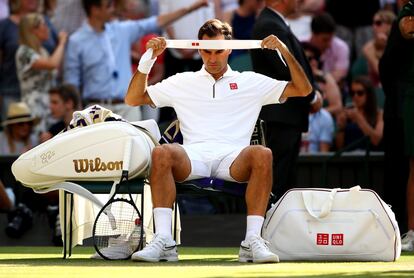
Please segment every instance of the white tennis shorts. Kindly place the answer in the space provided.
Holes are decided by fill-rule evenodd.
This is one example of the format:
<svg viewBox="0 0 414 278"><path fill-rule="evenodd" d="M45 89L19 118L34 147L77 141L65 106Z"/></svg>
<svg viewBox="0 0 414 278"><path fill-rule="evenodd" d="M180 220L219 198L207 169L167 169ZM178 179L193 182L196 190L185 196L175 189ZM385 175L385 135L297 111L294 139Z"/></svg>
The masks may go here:
<svg viewBox="0 0 414 278"><path fill-rule="evenodd" d="M208 143L201 143L203 144L182 145L190 160L191 164L191 174L184 180L190 180L208 177L222 179L228 181L238 182L230 176L230 168L233 162L245 147L241 146L224 145L220 144L220 145Z"/></svg>

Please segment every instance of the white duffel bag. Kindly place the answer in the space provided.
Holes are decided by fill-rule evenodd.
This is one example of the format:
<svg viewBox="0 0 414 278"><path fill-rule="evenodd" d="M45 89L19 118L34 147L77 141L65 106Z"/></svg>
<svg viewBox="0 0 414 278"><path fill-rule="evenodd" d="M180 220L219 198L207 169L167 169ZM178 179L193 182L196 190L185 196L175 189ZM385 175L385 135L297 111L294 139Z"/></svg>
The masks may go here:
<svg viewBox="0 0 414 278"><path fill-rule="evenodd" d="M398 259L401 253L400 233L394 214L390 208L374 191L357 186L349 189L298 188L289 190L267 213L262 232L262 237L269 242L270 249L279 256L280 260L334 261L394 261Z"/></svg>

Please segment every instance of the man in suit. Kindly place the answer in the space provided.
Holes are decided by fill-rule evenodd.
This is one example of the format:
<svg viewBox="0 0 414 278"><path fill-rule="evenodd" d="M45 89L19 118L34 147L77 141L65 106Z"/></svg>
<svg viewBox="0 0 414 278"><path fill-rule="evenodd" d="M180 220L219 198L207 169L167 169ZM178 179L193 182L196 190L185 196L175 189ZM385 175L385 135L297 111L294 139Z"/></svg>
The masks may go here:
<svg viewBox="0 0 414 278"><path fill-rule="evenodd" d="M400 231L414 230L414 223L409 227L407 220L407 205L409 205L408 198L407 183L409 175L409 159L405 152L406 138L404 127L404 106L407 101L404 96L412 90L413 65L414 57L413 53L414 38L404 37L404 33L400 31L401 20L406 17L414 21L414 16L406 14L410 7L414 10L414 1L401 0L397 2L402 10L397 20L393 23L386 47L379 63L379 70L381 82L385 94L384 113L384 130L383 134L384 142L384 200L392 207L399 225ZM402 240L402 250L408 251L407 246L408 241ZM411 237L414 241L414 232L411 232ZM402 7L407 4L406 9ZM412 248L414 249L414 244L412 244ZM411 1L412 5L408 5Z"/></svg>
<svg viewBox="0 0 414 278"><path fill-rule="evenodd" d="M319 110L322 104L322 99L319 93L313 92L305 98L293 98L289 99L282 105L269 105L262 108L260 116L266 123L266 134L267 144L273 153L273 187L272 191L277 198L281 197L285 191L295 186L296 180L296 165L301 143L301 136L302 132L306 132L308 128L308 116L311 109L315 111ZM304 70L311 84L315 84L310 66L300 43L291 31L287 23L285 18L296 11L298 6L298 0L266 0L266 6L257 19L253 28L252 39L262 39L270 35L275 35L282 41L297 60ZM281 59L271 51L267 50L255 50L251 52L253 67L254 71L279 80L291 80L289 70Z"/></svg>

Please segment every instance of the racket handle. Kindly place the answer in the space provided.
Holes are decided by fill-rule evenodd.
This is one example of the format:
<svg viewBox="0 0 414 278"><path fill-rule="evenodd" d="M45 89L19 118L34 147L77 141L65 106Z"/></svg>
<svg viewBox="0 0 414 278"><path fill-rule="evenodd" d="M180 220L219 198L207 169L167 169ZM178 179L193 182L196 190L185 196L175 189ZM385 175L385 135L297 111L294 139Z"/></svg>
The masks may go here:
<svg viewBox="0 0 414 278"><path fill-rule="evenodd" d="M125 144L124 151L123 161L123 165L122 169L123 171L122 176L124 176L124 172L128 173L129 169L130 159L131 159L132 143L132 139L128 139Z"/></svg>

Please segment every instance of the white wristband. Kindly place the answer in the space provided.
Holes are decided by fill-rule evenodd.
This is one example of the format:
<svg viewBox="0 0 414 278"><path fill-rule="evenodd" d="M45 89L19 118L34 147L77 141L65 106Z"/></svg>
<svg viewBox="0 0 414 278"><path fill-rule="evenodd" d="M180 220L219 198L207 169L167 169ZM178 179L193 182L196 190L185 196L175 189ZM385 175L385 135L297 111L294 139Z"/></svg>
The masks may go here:
<svg viewBox="0 0 414 278"><path fill-rule="evenodd" d="M156 56L153 60L152 57L153 53L153 49L151 48L149 48L143 55L140 60L137 69L140 72L145 74L149 74L150 71L157 58Z"/></svg>
<svg viewBox="0 0 414 278"><path fill-rule="evenodd" d="M318 100L317 90L316 92L315 90L315 94L314 97L310 103L311 105L315 104Z"/></svg>

